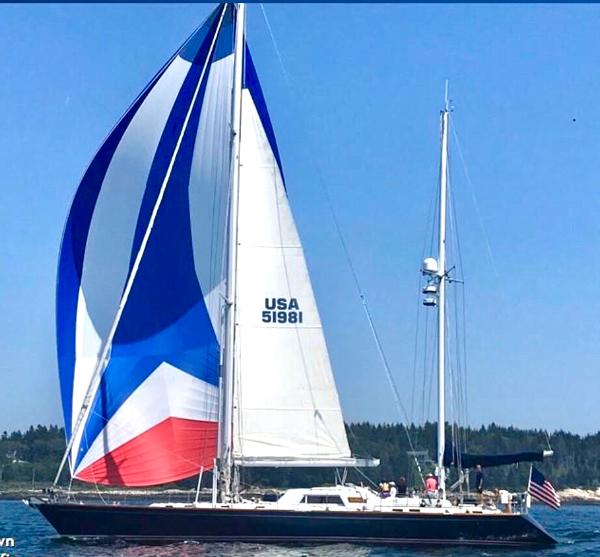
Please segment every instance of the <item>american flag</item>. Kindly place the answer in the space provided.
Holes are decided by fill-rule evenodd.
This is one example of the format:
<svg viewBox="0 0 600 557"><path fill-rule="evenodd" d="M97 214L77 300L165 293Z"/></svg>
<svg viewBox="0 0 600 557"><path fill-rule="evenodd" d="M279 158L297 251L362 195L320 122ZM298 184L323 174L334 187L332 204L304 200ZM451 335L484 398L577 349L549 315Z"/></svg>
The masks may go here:
<svg viewBox="0 0 600 557"><path fill-rule="evenodd" d="M528 489L528 493L540 501L555 509L560 508L560 500L555 490L550 482L546 479L542 473L532 466L531 468Z"/></svg>

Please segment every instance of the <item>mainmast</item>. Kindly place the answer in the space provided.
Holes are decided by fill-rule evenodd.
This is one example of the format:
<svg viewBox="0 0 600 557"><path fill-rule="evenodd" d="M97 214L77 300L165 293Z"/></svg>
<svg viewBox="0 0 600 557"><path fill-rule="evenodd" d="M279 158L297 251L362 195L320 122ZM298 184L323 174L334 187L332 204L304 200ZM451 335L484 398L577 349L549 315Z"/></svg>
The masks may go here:
<svg viewBox="0 0 600 557"><path fill-rule="evenodd" d="M245 4L239 3L236 10L234 58L234 73L232 97L231 166L231 190L229 211L227 291L226 295L225 340L221 392L222 402L222 417L219 432L219 471L221 498L228 501L232 496L232 477L233 459L232 454L234 381L235 368L234 356L237 285L238 216L240 159L241 111L245 41Z"/></svg>
<svg viewBox="0 0 600 557"><path fill-rule="evenodd" d="M437 464L439 487L441 498L445 500L446 494L444 459L445 442L445 319L446 277L446 232L448 153L448 126L449 114L448 91L448 82L446 82L444 108L441 113L441 153L439 207L439 232L437 276L439 284L438 299L438 419L437 442Z"/></svg>
<svg viewBox="0 0 600 557"><path fill-rule="evenodd" d="M437 473L441 498L446 499L446 483L444 463L445 441L445 344L446 324L445 320L447 272L446 267L446 224L447 202L448 154L448 135L449 117L448 84L446 81L445 104L440 116L441 124L441 153L439 182L438 255L437 259L428 256L424 261L422 270L424 275L428 277L426 286L422 289L425 296L423 300L424 305L438 308L438 344L437 348L438 364L438 414L437 437Z"/></svg>

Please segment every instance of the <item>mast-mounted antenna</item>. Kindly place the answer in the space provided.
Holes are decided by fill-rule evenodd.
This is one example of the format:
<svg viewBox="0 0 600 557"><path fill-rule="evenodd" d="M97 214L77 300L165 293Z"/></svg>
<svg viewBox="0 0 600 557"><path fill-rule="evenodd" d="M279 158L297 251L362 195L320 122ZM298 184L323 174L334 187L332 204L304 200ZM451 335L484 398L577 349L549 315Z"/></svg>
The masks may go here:
<svg viewBox="0 0 600 557"><path fill-rule="evenodd" d="M449 113L449 82L447 78L445 81L445 89L444 106L444 110Z"/></svg>

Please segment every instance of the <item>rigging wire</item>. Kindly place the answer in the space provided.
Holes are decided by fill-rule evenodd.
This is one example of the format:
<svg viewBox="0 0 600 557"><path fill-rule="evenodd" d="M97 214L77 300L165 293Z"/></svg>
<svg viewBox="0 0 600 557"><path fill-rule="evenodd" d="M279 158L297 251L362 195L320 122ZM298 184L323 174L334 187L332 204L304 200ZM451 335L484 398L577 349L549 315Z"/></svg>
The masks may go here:
<svg viewBox="0 0 600 557"><path fill-rule="evenodd" d="M466 311L464 279L464 268L456 207L453 184L449 185L449 216L452 257L455 262L457 279L452 280L454 324L454 359L456 366L452 385L455 395L454 419L457 424L455 439L456 451L459 468L461 468L461 453L467 451L468 398L467 393L467 356Z"/></svg>
<svg viewBox="0 0 600 557"><path fill-rule="evenodd" d="M456 353L453 349L458 342L458 336L454 328L450 327L451 313L456 304L456 288L448 288L449 295L447 298L448 310L446 313L446 321L447 341L445 349L447 353L447 357L449 382L449 407L448 420L450 424L451 432L451 441L454 453L458 455L458 459L460 462L460 442L458 438L458 429L457 425L460 420L460 398L457 387L459 380L460 366L455 364ZM448 234L449 238L448 247L448 258L450 262L453 258L454 242L454 224L451 211L449 210L448 227ZM448 176L448 209L452 205L451 190L451 181ZM448 279L449 285L452 285L452 279Z"/></svg>
<svg viewBox="0 0 600 557"><path fill-rule="evenodd" d="M429 337L430 323L429 312L425 310L425 324L424 331L423 354L423 379L421 393L421 422L424 423L429 417L429 406L431 395L431 389L428 390L428 380L433 382L433 372L430 368L429 362L429 358L431 351L428 347L430 343Z"/></svg>
<svg viewBox="0 0 600 557"><path fill-rule="evenodd" d="M455 370L452 364L450 347L451 345L451 330L448 326L449 320L449 315L446 318L446 328L448 332L447 336L448 342L446 346L448 367L447 365L447 372L450 380L449 383L449 399L450 397L449 406L449 419L451 431L451 435L450 436L453 449L460 454L460 451L457 443L456 432L456 421L455 380Z"/></svg>
<svg viewBox="0 0 600 557"><path fill-rule="evenodd" d="M485 240L488 256L494 273L499 282L500 278L492 251L490 242L483 221L480 209L474 191L474 187L472 183L469 171L464 158L461 146L456 129L456 125L452 117L452 125L451 127L456 144L457 149L466 181L468 185L472 200L477 216L479 225Z"/></svg>
<svg viewBox="0 0 600 557"><path fill-rule="evenodd" d="M475 191L468 168L465 161L461 145L456 128L456 124L452 116L452 130L463 172L468 186L472 201L477 217L478 223L484 238L487 252L490 263L495 276L499 284L501 284L500 277L493 254L490 241L484 225L482 215L475 195ZM462 310L463 314L462 318L463 334L463 355L465 382L465 424L468 423L468 407L467 384L467 363L466 318L466 304L464 298L464 287L463 292ZM549 449L551 450L550 438L547 430L544 429L545 439ZM456 239L460 247L458 231L456 229ZM461 252L458 250L459 258ZM465 433L465 444L466 442L466 431ZM460 263L462 269L462 259Z"/></svg>
<svg viewBox="0 0 600 557"><path fill-rule="evenodd" d="M375 324L348 247L328 189L313 151L312 143L309 139L307 143L316 170L319 184L323 193L345 258L353 279L354 285L360 300L385 373L398 409L400 410L404 422L403 426L410 449L414 453L414 448L408 427L409 415L402 401L392 374L391 369ZM289 74L286 69L271 26L263 4L260 3L261 9L268 31L291 97L295 102L296 99ZM415 457L415 463L422 481L424 480L420 465ZM301 116L302 123L306 125Z"/></svg>
<svg viewBox="0 0 600 557"><path fill-rule="evenodd" d="M454 434L454 438L459 464L462 444L466 447L466 439L461 438L461 426L466 425L466 418L464 410L466 406L466 393L463 389L462 375L464 370L461 359L461 348L464 344L466 338L464 334L461 336L459 315L458 317L459 291L463 294L461 299L464 303L464 279L462 257L458 229L458 221L456 217L456 204L454 199L453 184L449 181L448 195L449 205L449 221L452 257L457 263L456 274L461 277L450 281L454 288L451 289L455 324L453 329L447 328L454 331L454 358L450 358L449 362L455 362L456 367L451 378L451 386L453 390L455 408L453 408L454 415L453 424L457 423L457 430Z"/></svg>
<svg viewBox="0 0 600 557"><path fill-rule="evenodd" d="M415 393L417 374L417 363L419 348L419 335L421 308L420 292L421 288L421 279L420 272L417 281L417 287L416 306L417 304L415 334L413 358L412 382L411 385L411 396L410 415L411 423L414 423L414 411Z"/></svg>
<svg viewBox="0 0 600 557"><path fill-rule="evenodd" d="M457 418L459 422L463 427L463 442L466 450L467 442L466 437L465 428L468 423L468 398L467 388L468 384L467 375L467 355L466 344L467 340L466 331L466 317L465 300L464 275L456 215L456 208L454 203L452 203L452 212L454 223L454 234L458 256L461 281L456 283L453 289L454 297L455 334L456 344L457 383L456 387L458 395L458 413ZM459 316L459 305L462 311Z"/></svg>
<svg viewBox="0 0 600 557"><path fill-rule="evenodd" d="M477 217L478 224L483 236L485 242L487 254L494 274L500 285L500 277L491 246L490 240L485 227L473 184L470 173L465 160L454 117L452 117L452 131L463 172ZM468 423L468 415L469 417L467 392L468 382L468 357L466 327L466 307L465 292L463 287L462 292L462 317L463 355L462 355L464 370L465 424ZM460 237L457 228L456 233L456 239L458 247L458 256L461 269L464 269L462 259L462 254L460 248ZM455 208L453 206L454 214L454 218L456 222ZM465 444L466 442L466 431L465 433Z"/></svg>
<svg viewBox="0 0 600 557"><path fill-rule="evenodd" d="M376 483L363 472L360 468L356 467L352 468L361 476L365 479L376 488L378 487Z"/></svg>
<svg viewBox="0 0 600 557"><path fill-rule="evenodd" d="M421 313L425 310L425 324L424 328L425 332L423 342L424 354L427 354L427 344L429 317L430 312L422 306L421 296L422 272L418 273L416 302L417 310L412 377L411 406L411 420L414 420L415 414L414 408L415 402L415 392L417 380L417 372L419 356L420 320ZM434 238L433 226L427 224L435 221L435 210L439 193L436 182L434 180L433 192L427 214L427 218L425 228L430 228L431 232L429 240L426 233L423 233L423 243L421 257L422 262L428 253L432 255ZM425 371L428 367L425 361L423 367L423 382L421 392L421 417L420 422L425 422L425 417L424 411L425 407L426 378ZM415 435L417 445L419 442L418 429ZM429 243L429 252L426 251Z"/></svg>
<svg viewBox="0 0 600 557"><path fill-rule="evenodd" d="M429 374L424 383L428 385L427 397L426 401L427 403L425 415L427 420L432 419L432 423L436 421L436 418L431 413L431 409L433 397L433 387L436 380L437 371L436 368L436 360L433 349L431 349L426 351L425 358L429 369ZM433 328L434 328L432 341L434 346L437 339L437 332L435 329L435 319L434 321ZM430 360L427 362L428 355ZM425 373L427 373L427 369L426 367Z"/></svg>

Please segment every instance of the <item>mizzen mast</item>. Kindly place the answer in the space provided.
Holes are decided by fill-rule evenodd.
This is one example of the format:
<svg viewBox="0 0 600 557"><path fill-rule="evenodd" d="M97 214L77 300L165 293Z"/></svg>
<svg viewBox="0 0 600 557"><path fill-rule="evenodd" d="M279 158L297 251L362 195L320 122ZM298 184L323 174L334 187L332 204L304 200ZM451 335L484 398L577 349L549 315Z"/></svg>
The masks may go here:
<svg viewBox="0 0 600 557"><path fill-rule="evenodd" d="M447 201L448 151L448 126L449 116L448 83L446 80L444 108L441 113L441 153L440 176L439 211L438 258L437 275L439 283L438 300L438 417L437 444L437 464L439 487L441 498L445 500L446 494L444 459L445 442L445 319L446 277L446 223Z"/></svg>
<svg viewBox="0 0 600 557"><path fill-rule="evenodd" d="M446 481L444 463L445 441L445 386L446 324L445 318L447 273L446 266L446 226L447 204L448 166L448 138L449 116L448 82L446 82L444 107L440 114L441 134L441 150L439 184L438 231L438 258L429 257L424 260L422 271L428 277L427 284L423 290L425 297L423 301L424 305L438 308L438 337L437 354L438 398L437 453L436 462L440 496L444 500L446 496Z"/></svg>

